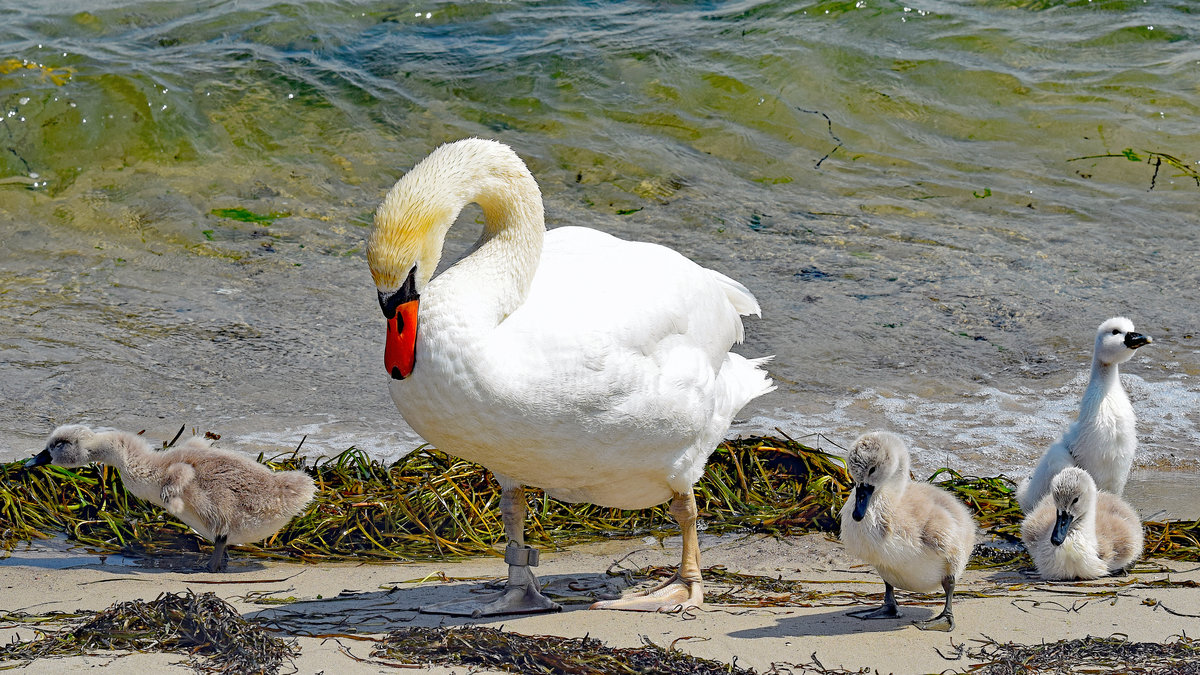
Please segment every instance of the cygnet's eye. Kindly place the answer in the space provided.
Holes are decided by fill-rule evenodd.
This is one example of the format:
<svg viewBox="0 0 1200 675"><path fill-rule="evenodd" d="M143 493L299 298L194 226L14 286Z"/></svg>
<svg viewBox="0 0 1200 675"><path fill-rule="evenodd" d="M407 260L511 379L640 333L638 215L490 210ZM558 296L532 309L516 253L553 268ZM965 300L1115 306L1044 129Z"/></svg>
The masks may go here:
<svg viewBox="0 0 1200 675"><path fill-rule="evenodd" d="M1112 331L1112 335L1120 335L1121 333L1122 332L1118 329L1114 328Z"/></svg>
<svg viewBox="0 0 1200 675"><path fill-rule="evenodd" d="M868 476L872 475L875 473L876 469L876 467L872 466L868 472Z"/></svg>
<svg viewBox="0 0 1200 675"><path fill-rule="evenodd" d="M1073 499L1072 504L1072 505L1076 505L1080 499L1077 497Z"/></svg>

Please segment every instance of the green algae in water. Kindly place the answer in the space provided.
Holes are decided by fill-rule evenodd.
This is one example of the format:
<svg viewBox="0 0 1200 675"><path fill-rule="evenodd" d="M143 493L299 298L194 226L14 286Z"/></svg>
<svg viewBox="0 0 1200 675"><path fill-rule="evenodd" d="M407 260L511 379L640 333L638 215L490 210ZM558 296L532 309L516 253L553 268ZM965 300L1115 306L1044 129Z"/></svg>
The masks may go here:
<svg viewBox="0 0 1200 675"><path fill-rule="evenodd" d="M264 224L268 225L280 218L284 218L292 215L287 212L272 212L265 214L256 213L244 208L238 207L236 208L223 208L213 209L211 213L219 217L232 220L257 224Z"/></svg>

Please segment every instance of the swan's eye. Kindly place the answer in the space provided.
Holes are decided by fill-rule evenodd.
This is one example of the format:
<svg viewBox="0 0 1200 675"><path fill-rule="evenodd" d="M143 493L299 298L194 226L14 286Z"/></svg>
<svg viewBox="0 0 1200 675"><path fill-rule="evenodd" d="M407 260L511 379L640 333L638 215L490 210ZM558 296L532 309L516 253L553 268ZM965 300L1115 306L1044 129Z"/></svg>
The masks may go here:
<svg viewBox="0 0 1200 675"><path fill-rule="evenodd" d="M1113 329L1112 331L1112 335L1118 335L1122 332L1118 329Z"/></svg>
<svg viewBox="0 0 1200 675"><path fill-rule="evenodd" d="M869 471L868 472L868 476L872 475L875 473L876 469L876 467L871 467Z"/></svg>
<svg viewBox="0 0 1200 675"><path fill-rule="evenodd" d="M1079 499L1077 496L1076 498L1074 498L1072 502L1072 506L1076 505L1078 503Z"/></svg>

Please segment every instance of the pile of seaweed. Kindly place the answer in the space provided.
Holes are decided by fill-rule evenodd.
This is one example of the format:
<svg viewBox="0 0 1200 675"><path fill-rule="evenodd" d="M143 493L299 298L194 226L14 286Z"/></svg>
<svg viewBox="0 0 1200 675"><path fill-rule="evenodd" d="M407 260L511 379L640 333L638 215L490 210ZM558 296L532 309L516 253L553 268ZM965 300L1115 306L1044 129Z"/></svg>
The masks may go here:
<svg viewBox="0 0 1200 675"><path fill-rule="evenodd" d="M275 469L303 469L316 479L319 494L309 508L274 537L258 545L239 547L247 555L320 561L351 559L443 559L496 553L495 543L503 541L499 488L484 468L423 446L391 465L380 463L356 448L313 460L295 451L260 461ZM840 457L789 438L757 437L724 442L713 454L695 492L700 515L710 533L738 531L788 535L814 531L837 532L837 513L852 485ZM127 494L116 471L108 467L24 469L21 461L0 465L0 549L10 549L21 542L62 534L97 551L148 554L196 551L203 541L163 511ZM673 532L675 526L665 507L633 511L555 501L530 488L527 539L537 545L565 545L615 536L631 537ZM975 513L982 527L998 538L1016 541L1021 517L1010 479L969 477L942 468L930 480L958 495ZM1146 555L1200 561L1200 522L1172 521L1146 524Z"/></svg>
<svg viewBox="0 0 1200 675"><path fill-rule="evenodd" d="M595 638L568 638L553 636L529 636L482 626L456 627L409 627L390 633L372 653L371 657L418 665L456 665L532 674L606 675L613 674L684 675L754 675L754 670L700 658L676 650L661 647L643 638L646 646L638 648L609 648Z"/></svg>
<svg viewBox="0 0 1200 675"><path fill-rule="evenodd" d="M164 593L150 603L139 600L117 603L103 611L53 615L49 620L68 624L63 628L52 633L39 629L40 637L27 641L16 641L0 647L0 661L31 662L38 658L110 652L169 652L187 655L193 667L203 671L277 674L284 662L292 659L299 653L295 645L270 634L263 628L246 620L226 602L212 593L197 595L189 591L185 594ZM7 621L20 622L22 617L6 614ZM33 623L46 623L39 617L33 617Z"/></svg>
<svg viewBox="0 0 1200 675"><path fill-rule="evenodd" d="M986 641L981 647L967 651L967 656L977 662L966 672L987 675L1069 674L1084 672L1120 672L1150 675L1179 675L1200 674L1200 644L1184 635L1163 643L1131 642L1125 635L1115 635L1108 638L1091 637L1031 645Z"/></svg>

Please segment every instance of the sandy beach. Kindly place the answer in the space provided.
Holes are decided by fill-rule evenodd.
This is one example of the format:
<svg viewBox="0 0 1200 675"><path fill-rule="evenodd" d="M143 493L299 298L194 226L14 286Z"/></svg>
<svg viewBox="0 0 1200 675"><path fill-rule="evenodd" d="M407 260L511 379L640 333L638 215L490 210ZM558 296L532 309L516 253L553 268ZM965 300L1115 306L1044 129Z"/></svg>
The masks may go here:
<svg viewBox="0 0 1200 675"><path fill-rule="evenodd" d="M899 594L904 618L866 622L846 616L852 605L878 602L883 589L879 577L822 534L782 539L759 536L702 536L704 568L718 568L708 575L704 610L682 615L587 611L587 603L599 594L617 592L626 586L625 576L605 572L678 564L678 538L609 541L543 553L539 577L564 607L563 613L473 620L418 614L419 605L463 596L506 572L500 558L396 564L301 564L266 562L234 554L227 574L200 573L202 555L148 563L33 544L0 561L4 609L35 614L82 609L100 610L125 599L151 600L164 592L214 592L247 617L296 638L300 653L293 666L300 673L392 672L396 663L370 659L375 639L402 627L477 624L528 635L591 636L611 647L640 647L647 641L760 672L818 661L826 668L871 669L883 673L925 673L963 670L973 663L959 651L987 638L1027 644L1093 636L1127 635L1131 641L1163 642L1182 633L1195 634L1200 624L1196 609L1200 604L1200 566L1155 560L1141 562L1130 576L1077 583L1044 583L1025 569L973 570L959 584L953 633L922 632L909 623L934 615L941 598ZM24 673L82 672L111 668L161 672L190 671L184 656L175 654L134 654L43 659L26 666ZM720 579L720 570L800 581L790 594L755 591ZM0 629L0 640L29 639L34 630L5 622ZM480 672L461 666L433 668L432 672Z"/></svg>

